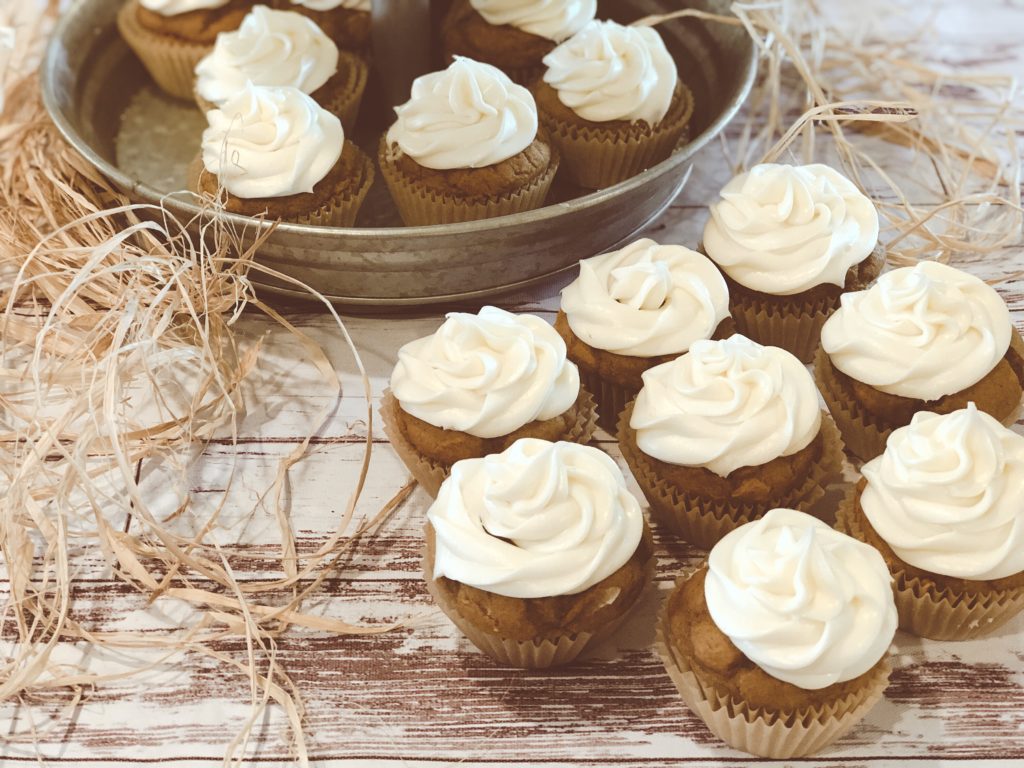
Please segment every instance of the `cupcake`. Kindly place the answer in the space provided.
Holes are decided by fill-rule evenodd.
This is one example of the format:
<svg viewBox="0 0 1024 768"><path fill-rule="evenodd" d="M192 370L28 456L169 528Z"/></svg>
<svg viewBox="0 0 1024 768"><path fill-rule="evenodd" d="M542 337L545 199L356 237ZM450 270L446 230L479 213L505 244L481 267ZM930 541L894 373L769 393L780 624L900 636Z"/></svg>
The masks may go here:
<svg viewBox="0 0 1024 768"><path fill-rule="evenodd" d="M731 531L782 505L809 512L824 495L825 487L842 474L841 443L832 421L820 409L813 379L798 359L782 349L762 346L739 334L725 340L696 340L685 355L644 372L642 390L620 417L619 438L622 453L650 504L652 517L691 543L707 550Z"/></svg>
<svg viewBox="0 0 1024 768"><path fill-rule="evenodd" d="M255 7L245 18L237 31L220 34L211 53L202 59L196 67L196 101L204 111L216 108L242 91L248 82L261 86L292 86L311 96L317 103L340 118L347 130L353 130L366 83L369 67L357 56L348 52L340 53L336 45L309 18L287 11L276 11L261 5Z"/></svg>
<svg viewBox="0 0 1024 768"><path fill-rule="evenodd" d="M138 57L158 86L169 95L183 99L193 99L194 71L197 62L210 52L219 33L237 29L253 4L253 0L129 0L120 9L117 19L118 29L123 39Z"/></svg>
<svg viewBox="0 0 1024 768"><path fill-rule="evenodd" d="M372 162L345 138L340 120L296 88L255 86L250 83L220 108L207 112L209 126L203 135L201 155L190 174L193 188L205 197L217 198L223 188L225 210L235 213L323 226L351 226L374 177Z"/></svg>
<svg viewBox="0 0 1024 768"><path fill-rule="evenodd" d="M624 477L613 460L598 449L573 443L522 438L501 453L457 462L427 513L427 546L424 564L425 581L436 603L476 646L500 663L521 667L548 667L573 661L588 645L611 635L622 623L653 576L653 546L638 502L627 490Z"/></svg>
<svg viewBox="0 0 1024 768"><path fill-rule="evenodd" d="M548 142L538 136L537 106L528 90L514 83L495 67L460 57L444 71L421 76L414 81L410 101L396 108L397 119L381 142L379 161L382 173L402 218L407 225L439 224L490 218L541 207L558 167L558 157Z"/></svg>
<svg viewBox="0 0 1024 768"><path fill-rule="evenodd" d="M598 0L454 0L442 26L441 35L444 54L447 61L462 56L494 65L521 84L528 85L543 74L542 59L560 42L569 38L595 17Z"/></svg>
<svg viewBox="0 0 1024 768"><path fill-rule="evenodd" d="M871 201L840 173L822 164L800 166L763 164L735 177L720 191L721 199L710 206L711 215L703 234L703 249L724 273L729 284L732 315L739 331L760 342L784 348L806 363L812 360L824 321L838 308L841 293L860 290L876 279L884 265L884 254L878 247L878 214Z"/></svg>
<svg viewBox="0 0 1024 768"><path fill-rule="evenodd" d="M764 757L787 759L815 753L835 741L855 726L884 694L890 671L886 656L898 623L886 564L876 550L803 513L788 509L776 509L730 533L711 550L706 564L680 581L669 597L658 624L656 647L685 702L715 735L734 748Z"/></svg>
<svg viewBox="0 0 1024 768"><path fill-rule="evenodd" d="M1024 609L1024 439L969 402L967 408L944 415L916 412L910 424L890 434L884 453L862 466L863 479L847 498L837 519L840 529L879 550L895 580L895 595L902 628L920 636L943 640L965 640L993 632Z"/></svg>
<svg viewBox="0 0 1024 768"><path fill-rule="evenodd" d="M864 461L881 454L891 431L908 424L917 411L948 413L965 407L969 401L1004 424L1014 421L1023 393L1024 374L1023 342L1012 325L1008 309L995 290L976 277L936 262L926 262L886 273L872 289L843 295L841 307L822 328L821 347L815 361L815 374L825 400L842 433L847 449Z"/></svg>
<svg viewBox="0 0 1024 768"><path fill-rule="evenodd" d="M641 239L622 249L580 261L580 276L562 291L561 307L554 325L567 344L569 358L579 366L583 385L597 397L600 425L614 435L620 412L640 390L644 371L685 353L693 342L702 339L728 337L734 330L728 314L728 290L720 274L705 257L680 245L661 245L649 239Z"/></svg>
<svg viewBox="0 0 1024 768"><path fill-rule="evenodd" d="M675 62L655 28L624 26L614 21L593 21L545 57L546 73L533 87L542 125L558 149L567 173L577 185L597 190L625 180L667 158L680 141L695 107L692 92L680 81Z"/></svg>
<svg viewBox="0 0 1024 768"><path fill-rule="evenodd" d="M337 45L341 49L366 55L369 51L371 43L371 0L276 0L277 8L298 12L312 19Z"/></svg>
<svg viewBox="0 0 1024 768"><path fill-rule="evenodd" d="M564 341L546 321L531 315L515 315L494 307L485 307L477 314L451 313L435 334L403 345L380 411L392 446L427 492L433 497L456 461L502 452L521 437L586 443L595 431L596 419L592 397L581 387L577 367L567 359Z"/></svg>

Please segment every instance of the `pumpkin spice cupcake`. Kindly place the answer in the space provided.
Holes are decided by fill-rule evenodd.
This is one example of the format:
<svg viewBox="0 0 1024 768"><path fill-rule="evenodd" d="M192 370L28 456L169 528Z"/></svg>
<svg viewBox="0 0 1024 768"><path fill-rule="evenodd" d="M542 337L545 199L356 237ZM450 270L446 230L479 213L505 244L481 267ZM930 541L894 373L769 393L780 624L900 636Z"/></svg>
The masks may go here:
<svg viewBox="0 0 1024 768"><path fill-rule="evenodd" d="M380 409L385 429L396 452L429 494L434 496L455 462L501 452L521 437L588 442L597 424L592 396L581 387L577 367L566 358L565 344L549 323L533 315L515 315L494 307L485 307L477 314L451 313L435 334L403 345Z"/></svg>
<svg viewBox="0 0 1024 768"><path fill-rule="evenodd" d="M884 453L862 466L863 480L848 495L838 517L838 528L880 551L895 579L895 595L902 628L920 636L943 640L965 640L989 634L1024 610L1024 438L969 403L967 408L946 415L918 411L910 424L891 433Z"/></svg>
<svg viewBox="0 0 1024 768"><path fill-rule="evenodd" d="M835 425L820 409L813 379L797 358L779 348L762 346L738 334L723 341L695 341L687 354L644 372L641 392L620 416L619 437L621 452L650 504L652 517L698 547L710 548L730 531L757 518L774 507L787 506L810 512L824 495L826 486L841 476L842 448Z"/></svg>
<svg viewBox="0 0 1024 768"><path fill-rule="evenodd" d="M815 360L815 374L825 400L842 433L848 450L864 461L883 453L890 432L909 423L917 411L948 413L965 407L969 401L1004 424L1015 420L1024 390L1024 343L1012 325L1008 309L996 291L976 277L937 262L926 262L886 273L871 289L843 295L840 308L822 328L820 349Z"/></svg>
<svg viewBox="0 0 1024 768"><path fill-rule="evenodd" d="M582 382L598 401L599 424L610 433L616 433L619 414L641 388L643 372L685 353L697 339L726 338L735 330L728 314L728 290L719 272L707 258L680 245L661 245L645 237L617 251L581 260L579 277L563 290L555 327L566 342L569 358L579 366Z"/></svg>
<svg viewBox="0 0 1024 768"><path fill-rule="evenodd" d="M622 473L611 458L596 448L570 443L523 438L499 454L456 462L427 515L427 545L423 575L437 604L477 647L499 662L520 667L547 667L572 661L590 644L610 636L623 622L653 576L653 545L637 500L628 491Z"/></svg>
<svg viewBox="0 0 1024 768"><path fill-rule="evenodd" d="M650 27L623 26L615 22L594 20L544 58L545 74L533 86L542 124L558 149L566 171L577 185L593 189L607 187L631 177L669 157L683 135L694 109L693 93L679 78L676 65L657 31Z"/></svg>
<svg viewBox="0 0 1024 768"><path fill-rule="evenodd" d="M446 70L422 76L414 80L410 101L396 108L397 119L381 142L379 160L382 173L403 221L408 225L440 224L490 218L538 208L543 204L558 167L557 155L549 143L539 136L536 106L529 91L511 81L503 72L489 65L459 57Z"/></svg>
<svg viewBox="0 0 1024 768"><path fill-rule="evenodd" d="M710 552L707 563L680 581L667 602L658 625L656 647L684 701L714 734L733 747L759 756L785 759L814 754L843 736L881 699L891 673L886 656L898 623L888 571L878 551L803 513L787 509L775 509L725 536Z"/></svg>
<svg viewBox="0 0 1024 768"><path fill-rule="evenodd" d="M276 11L262 5L256 7L246 16L238 30L219 35L212 52L203 58L196 67L195 99L204 112L215 108L242 91L248 82L258 86L290 86L310 95L320 105L340 118L347 131L354 129L368 74L368 67L362 59L348 52L340 53L335 43L309 19L299 14L286 11Z"/></svg>
<svg viewBox="0 0 1024 768"><path fill-rule="evenodd" d="M596 0L468 0L454 0L442 26L441 34L443 51L447 61L463 56L496 66L518 83L528 85L544 73L542 60L558 43L571 37L595 17L597 6Z"/></svg>
<svg viewBox="0 0 1024 768"><path fill-rule="evenodd" d="M123 39L138 57L158 86L165 92L174 97L191 100L193 96L195 66L212 48L218 34L236 29L254 4L253 0L130 0L122 6L117 18L118 29Z"/></svg>
<svg viewBox="0 0 1024 768"><path fill-rule="evenodd" d="M340 120L296 88L271 88L249 85L218 109L207 112L209 126L203 135L202 150L190 173L192 189L206 197L218 199L223 189L224 209L233 213L322 226L351 226L373 180L373 163L346 139Z"/></svg>
<svg viewBox="0 0 1024 768"><path fill-rule="evenodd" d="M316 23L336 44L341 49L367 56L371 45L371 0L275 0L277 7L282 10L288 10L303 14Z"/></svg>
<svg viewBox="0 0 1024 768"><path fill-rule="evenodd" d="M830 167L819 164L801 166L762 164L734 178L720 191L721 199L710 206L711 215L703 234L703 251L721 268L729 283L732 314L740 332L757 341L787 349L805 363L812 361L824 322L838 308L841 293L863 289L878 277L884 265L884 253L878 246L879 219L874 205L850 180Z"/></svg>

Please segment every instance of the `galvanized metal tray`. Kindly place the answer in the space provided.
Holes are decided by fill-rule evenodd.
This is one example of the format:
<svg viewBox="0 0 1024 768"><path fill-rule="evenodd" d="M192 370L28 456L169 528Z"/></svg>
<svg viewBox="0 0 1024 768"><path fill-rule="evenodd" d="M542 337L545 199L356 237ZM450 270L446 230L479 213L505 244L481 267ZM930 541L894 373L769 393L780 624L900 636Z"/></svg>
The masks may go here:
<svg viewBox="0 0 1024 768"><path fill-rule="evenodd" d="M382 181L376 181L354 228L330 228L282 223L263 245L257 257L262 264L314 287L336 303L365 311L478 299L522 287L572 268L578 260L617 246L658 216L683 188L690 159L728 124L749 92L756 70L756 54L749 36L739 27L689 18L670 21L658 27L695 97L696 107L688 135L670 158L626 181L593 193L557 180L548 205L538 210L479 222L423 227L402 227ZM201 210L184 190L186 168L197 152L205 118L194 105L165 97L118 35L114 19L123 0L80 0L61 18L43 64L43 87L46 106L62 134L81 154L135 202L162 203L183 221L193 220ZM393 114L372 82L354 139L371 153ZM601 0L600 14L625 22L680 6L669 0ZM237 228L252 233L271 224L224 213ZM730 0L697 0L687 5L725 14ZM265 287L283 294L295 293L287 283L253 274Z"/></svg>

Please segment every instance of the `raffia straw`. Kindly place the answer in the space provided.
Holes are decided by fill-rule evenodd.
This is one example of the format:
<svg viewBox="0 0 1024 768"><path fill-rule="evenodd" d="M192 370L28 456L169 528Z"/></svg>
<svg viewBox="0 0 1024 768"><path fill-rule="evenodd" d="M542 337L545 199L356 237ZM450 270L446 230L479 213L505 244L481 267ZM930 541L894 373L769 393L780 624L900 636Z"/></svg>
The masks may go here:
<svg viewBox="0 0 1024 768"><path fill-rule="evenodd" d="M765 3L733 3L730 17L688 9L643 18L636 24L653 25L686 18L743 27L753 39L761 59L760 75L740 119L738 139L722 143L735 172L759 162L812 162L823 140L837 153L842 168L873 200L883 219L882 243L887 247L889 263L899 266L930 258L953 263L977 259L1019 241L1024 215L1021 200L1022 165L1014 131L1019 117L1017 84L1012 76L957 72L927 63L933 52L934 36L916 20L898 21L913 7L885 2L878 13L862 4L857 23L835 19L834 9L812 0L781 0ZM924 180L935 199L920 203L872 158L870 142L856 140L859 133L905 147L924 157L934 176ZM866 34L863 19L885 19L889 33L872 37ZM874 179L869 186L864 179L868 172Z"/></svg>

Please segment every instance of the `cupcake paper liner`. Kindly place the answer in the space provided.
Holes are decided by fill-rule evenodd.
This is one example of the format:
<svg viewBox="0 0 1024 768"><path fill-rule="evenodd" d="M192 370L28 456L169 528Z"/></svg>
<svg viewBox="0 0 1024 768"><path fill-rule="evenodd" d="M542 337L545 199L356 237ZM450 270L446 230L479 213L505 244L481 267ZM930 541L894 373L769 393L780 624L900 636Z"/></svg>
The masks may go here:
<svg viewBox="0 0 1024 768"><path fill-rule="evenodd" d="M402 460L413 476L430 496L436 498L441 485L450 472L452 466L421 454L402 432L397 411L400 407L396 399L390 389L386 389L381 400L380 411L384 431L395 452ZM592 437L597 425L597 414L593 398L585 387L581 387L582 403L577 416L577 420L562 439L566 441L586 444Z"/></svg>
<svg viewBox="0 0 1024 768"><path fill-rule="evenodd" d="M573 661L589 646L614 635L624 623L653 581L655 570L655 558L651 557L644 565L644 588L633 603L625 608L620 616L608 622L596 632L586 633L566 634L554 640L526 641L506 638L497 633L489 632L475 626L463 618L455 605L448 600L438 587L433 575L433 550L431 545L432 537L427 534L427 543L423 551L423 575L428 591L440 609L477 648L500 664L528 669L541 669L567 664Z"/></svg>
<svg viewBox="0 0 1024 768"><path fill-rule="evenodd" d="M630 390L604 379L595 372L586 371L580 367L579 372L582 386L594 395L597 405L597 423L614 438L617 434L619 416L629 403L637 394L639 390Z"/></svg>
<svg viewBox="0 0 1024 768"><path fill-rule="evenodd" d="M789 352L806 364L813 360L820 341L821 329L829 317L839 305L838 298L833 301L823 301L807 306L794 306L792 312L781 314L759 301L743 297L730 299L730 310L735 321L738 332L763 345L779 347Z"/></svg>
<svg viewBox="0 0 1024 768"><path fill-rule="evenodd" d="M771 509L777 507L788 507L813 514L813 508L825 495L827 487L842 476L842 438L827 413L822 412L821 429L824 434L823 452L799 487L775 500L761 504L745 504L689 494L659 477L651 464L633 441L623 439L634 406L631 402L620 416L619 431L619 443L622 454L649 503L652 517L685 540L704 549L709 549L731 531L762 516Z"/></svg>
<svg viewBox="0 0 1024 768"><path fill-rule="evenodd" d="M712 733L732 747L754 755L776 759L787 759L814 754L839 739L852 729L882 697L888 682L891 670L887 660L877 665L874 674L863 688L825 706L776 713L752 708L746 704L703 684L684 658L675 652L667 641L665 626L666 616L664 608L659 616L656 632L655 648L669 675L687 706L702 719Z"/></svg>
<svg viewBox="0 0 1024 768"><path fill-rule="evenodd" d="M971 594L955 591L932 581L913 576L900 569L895 569L889 564L894 578L894 596L899 616L900 628L918 636L938 640L956 641L974 639L992 633L1024 610L1024 587ZM844 497L837 515L836 529L862 541L866 540L865 532L855 512L856 488L851 488Z"/></svg>
<svg viewBox="0 0 1024 768"><path fill-rule="evenodd" d="M492 218L540 208L544 202L559 166L558 152L553 151L550 165L547 170L530 184L511 194L491 197L462 198L451 195L436 193L402 174L393 160L385 138L381 139L379 153L379 162L383 177L404 223L408 226L454 223Z"/></svg>
<svg viewBox="0 0 1024 768"><path fill-rule="evenodd" d="M318 209L306 214L289 218L290 222L320 226L343 227L350 227L354 225L360 208L372 185L375 175L373 163L368 156L356 149L357 156L362 166L364 181L356 191L330 200ZM198 194L200 177L205 170L201 153L189 165L187 172L187 185L189 190ZM268 219L274 218L268 215Z"/></svg>
<svg viewBox="0 0 1024 768"><path fill-rule="evenodd" d="M862 461L868 461L884 452L886 442L892 430L888 428L882 428L868 420L855 404L846 402L827 356L820 344L814 358L814 373L821 394L842 436L846 449Z"/></svg>
<svg viewBox="0 0 1024 768"><path fill-rule="evenodd" d="M684 107L677 118L667 123L660 123L644 134L630 136L614 130L602 130L561 121L545 113L541 113L541 121L562 156L566 170L575 183L586 188L601 189L625 180L667 158L676 147L688 124L694 110L694 97L689 88L680 82L680 98L684 100Z"/></svg>
<svg viewBox="0 0 1024 768"><path fill-rule="evenodd" d="M123 5L117 16L117 25L122 37L140 60L158 86L169 95L186 100L192 99L195 79L194 69L198 62L212 50L212 45L189 43L167 35L162 35L147 29L138 22L138 0L132 0Z"/></svg>

